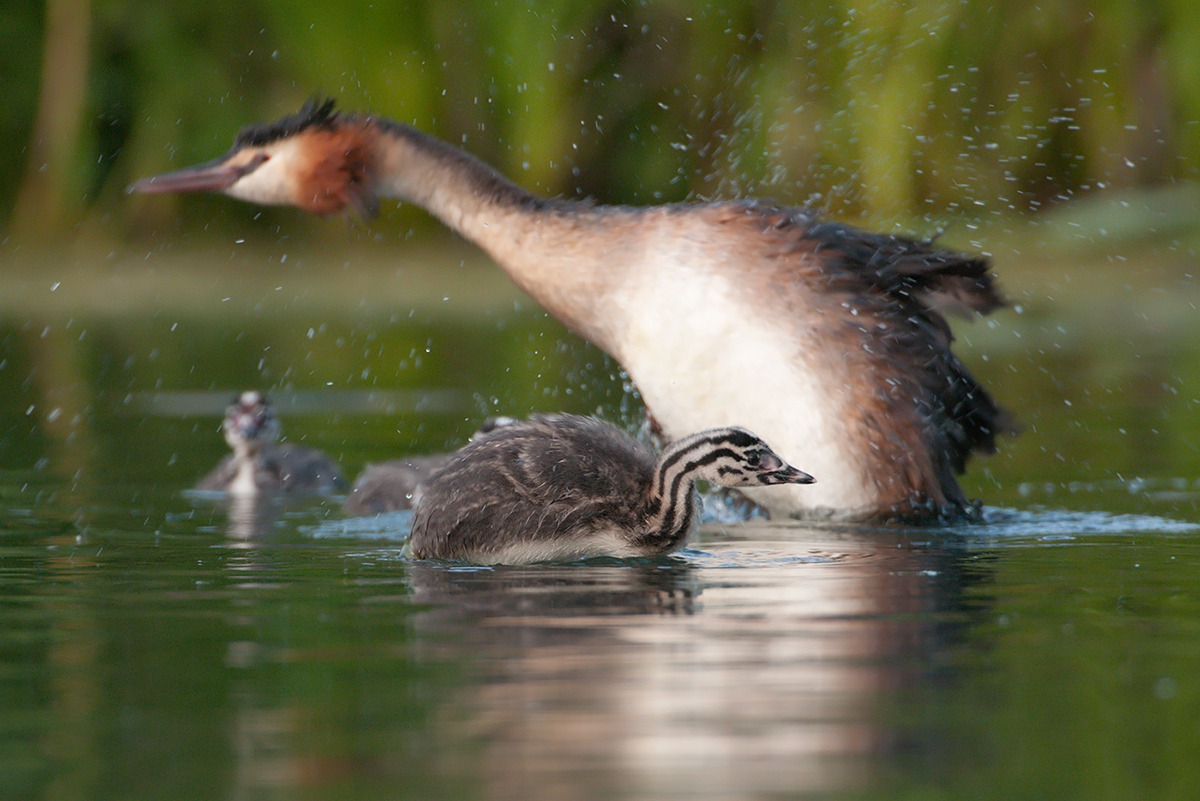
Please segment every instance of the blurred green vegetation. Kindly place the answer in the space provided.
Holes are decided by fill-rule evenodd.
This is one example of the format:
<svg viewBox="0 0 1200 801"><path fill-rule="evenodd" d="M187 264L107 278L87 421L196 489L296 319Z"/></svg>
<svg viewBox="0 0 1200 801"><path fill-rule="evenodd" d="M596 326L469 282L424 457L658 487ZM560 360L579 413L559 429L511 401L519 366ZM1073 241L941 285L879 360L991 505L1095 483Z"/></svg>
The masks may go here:
<svg viewBox="0 0 1200 801"><path fill-rule="evenodd" d="M169 220L183 205L127 199L121 190L137 177L220 155L242 125L287 114L314 93L337 96L344 106L411 122L483 157L523 185L546 194L591 196L603 202L643 203L744 194L767 195L878 224L922 217L1013 215L1104 189L1149 187L1197 178L1200 143L1200 17L1186 0L883 0L721 0L701 5L673 0L635 2L495 2L252 0L237 4L95 0L14 1L0 9L0 72L6 79L0 127L10 145L0 153L0 223L18 239L58 239L81 230L121 241ZM381 225L403 231L426 224L416 211L388 213ZM231 219L192 199L218 227ZM265 212L258 224L268 226L279 212Z"/></svg>

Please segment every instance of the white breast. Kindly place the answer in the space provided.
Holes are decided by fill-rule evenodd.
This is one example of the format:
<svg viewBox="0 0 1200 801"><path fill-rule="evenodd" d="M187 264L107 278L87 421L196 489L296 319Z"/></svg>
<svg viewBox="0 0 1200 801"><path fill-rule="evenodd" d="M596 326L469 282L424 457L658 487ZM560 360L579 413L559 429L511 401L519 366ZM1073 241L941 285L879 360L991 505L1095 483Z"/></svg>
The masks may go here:
<svg viewBox="0 0 1200 801"><path fill-rule="evenodd" d="M618 358L629 372L654 417L672 440L708 428L731 425L743 426L758 435L790 463L816 477L816 484L746 489L748 497L776 513L815 513L822 509L851 510L870 505L874 499L859 464L850 457L844 440L847 403L851 402L844 386L825 385L805 354L816 353L817 343L805 341L799 325L766 317L762 308L749 308L724 274L698 270L696 264L660 264L626 287L621 301L630 312Z"/></svg>
<svg viewBox="0 0 1200 801"><path fill-rule="evenodd" d="M227 488L227 493L232 496L249 496L256 495L259 491L256 481L257 468L253 457L246 456L240 460L237 472Z"/></svg>

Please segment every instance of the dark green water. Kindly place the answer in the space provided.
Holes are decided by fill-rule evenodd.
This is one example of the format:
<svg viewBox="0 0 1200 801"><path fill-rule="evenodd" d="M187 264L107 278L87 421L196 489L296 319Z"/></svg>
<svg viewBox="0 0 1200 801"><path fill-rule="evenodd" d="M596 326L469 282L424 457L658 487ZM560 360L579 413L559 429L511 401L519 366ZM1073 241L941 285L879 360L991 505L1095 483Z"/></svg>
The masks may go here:
<svg viewBox="0 0 1200 801"><path fill-rule="evenodd" d="M639 412L610 363L503 290L493 301L395 304L390 314L349 302L299 303L307 278L279 272L280 298L219 277L196 300L105 312L94 302L73 309L10 309L0 328L0 799L515 798L1190 798L1200 794L1200 499L1197 408L1200 371L1188 285L1123 292L1081 309L1055 296L1055 283L1012 287L1021 309L961 330L962 352L1025 426L996 456L974 463L966 483L987 505L988 524L957 529L881 530L812 527L792 522L710 523L692 548L660 560L484 569L407 562L399 552L404 516L345 521L334 499L238 510L185 490L223 455L219 411L235 389L272 389L289 438L330 452L353 476L365 461L456 446L486 414L549 409L596 412L633 427Z"/></svg>

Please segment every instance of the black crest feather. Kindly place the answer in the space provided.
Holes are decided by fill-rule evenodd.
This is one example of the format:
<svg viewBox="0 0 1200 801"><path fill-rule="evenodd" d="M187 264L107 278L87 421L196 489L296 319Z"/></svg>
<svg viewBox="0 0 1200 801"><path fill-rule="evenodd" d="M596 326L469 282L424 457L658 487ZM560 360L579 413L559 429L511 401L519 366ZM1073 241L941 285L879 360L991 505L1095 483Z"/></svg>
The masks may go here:
<svg viewBox="0 0 1200 801"><path fill-rule="evenodd" d="M259 146L295 135L311 128L332 129L338 120L334 100L314 97L307 101L298 112L273 123L247 126L240 131L235 141L235 147Z"/></svg>

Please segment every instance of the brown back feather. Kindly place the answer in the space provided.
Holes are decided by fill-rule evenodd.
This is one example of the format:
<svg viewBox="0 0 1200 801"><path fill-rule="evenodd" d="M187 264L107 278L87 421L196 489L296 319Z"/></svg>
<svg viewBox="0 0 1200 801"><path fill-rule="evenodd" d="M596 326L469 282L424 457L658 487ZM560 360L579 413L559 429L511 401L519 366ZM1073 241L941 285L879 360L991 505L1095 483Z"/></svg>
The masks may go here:
<svg viewBox="0 0 1200 801"><path fill-rule="evenodd" d="M911 238L869 233L841 223L823 221L812 211L786 208L758 202L731 204L730 215L758 217L778 256L796 281L819 284L820 291L812 294L829 299L823 315L837 319L829 325L851 327L847 346L868 348L877 372L862 405L865 425L874 430L877 444L903 455L892 462L923 475L891 476L909 487L926 487L925 503L966 509L969 505L956 480L972 452L994 453L997 435L1015 430L1012 422L950 348L954 337L942 311L987 314L1004 305L985 257L965 255ZM928 513L917 502L913 514ZM905 428L905 420L915 420L913 428ZM845 316L843 305L854 313Z"/></svg>

